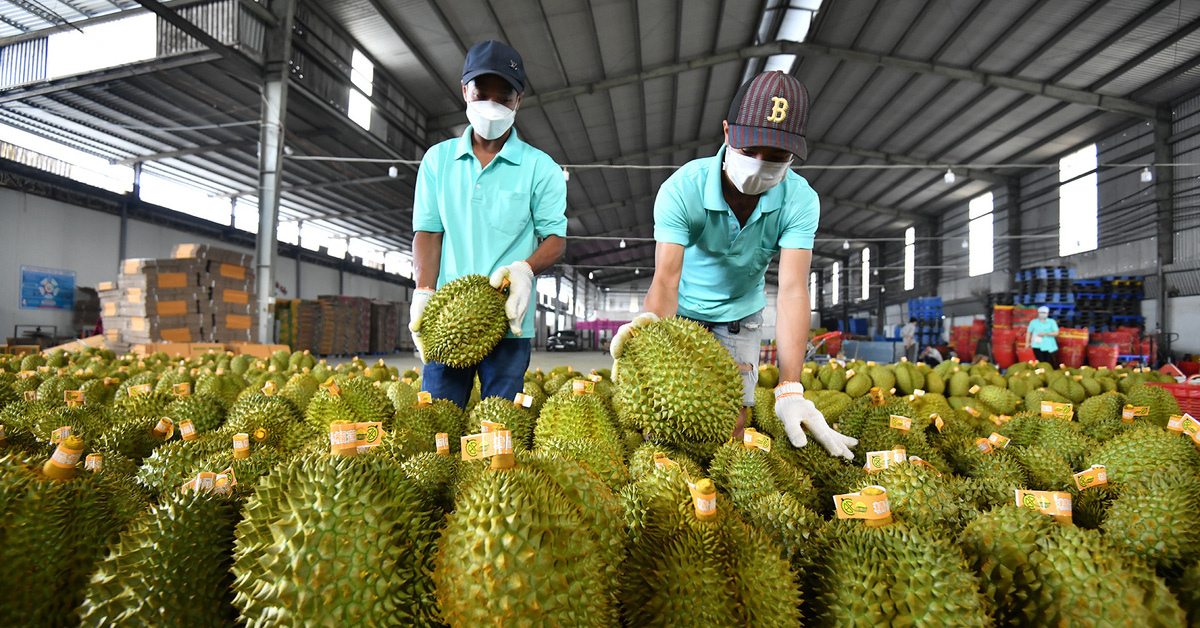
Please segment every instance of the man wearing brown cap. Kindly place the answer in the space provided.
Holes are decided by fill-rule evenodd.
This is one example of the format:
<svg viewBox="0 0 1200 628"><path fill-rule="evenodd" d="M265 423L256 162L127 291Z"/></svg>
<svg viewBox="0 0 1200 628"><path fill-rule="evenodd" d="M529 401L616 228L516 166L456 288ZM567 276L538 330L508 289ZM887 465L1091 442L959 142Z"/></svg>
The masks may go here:
<svg viewBox="0 0 1200 628"><path fill-rule="evenodd" d="M656 269L643 312L618 331L610 347L615 359L633 328L676 314L696 321L710 330L731 353L743 372L744 404L734 435L740 439L748 407L754 406L765 298L765 274L772 257L780 253L776 330L780 371L775 410L795 447L807 444L805 429L833 455L853 459L850 449L858 442L831 429L815 406L804 398L800 378L812 317L807 282L820 208L816 192L789 166L808 157L805 136L809 104L807 89L796 78L778 71L758 75L739 88L723 124L725 143L714 157L693 160L675 172L660 188L655 204Z"/></svg>

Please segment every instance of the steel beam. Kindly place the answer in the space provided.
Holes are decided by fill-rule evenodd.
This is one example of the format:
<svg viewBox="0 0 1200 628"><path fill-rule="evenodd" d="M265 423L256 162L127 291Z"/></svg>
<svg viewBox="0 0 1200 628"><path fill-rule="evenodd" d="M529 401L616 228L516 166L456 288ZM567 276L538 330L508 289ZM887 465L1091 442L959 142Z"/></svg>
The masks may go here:
<svg viewBox="0 0 1200 628"><path fill-rule="evenodd" d="M1040 81L941 64L807 42L777 41L711 55L697 57L645 70L526 96L522 101L523 110L554 102L606 91L613 88L671 76L693 70L722 64L775 55L817 56L969 82L987 86L1003 88L1144 119L1156 119L1161 114L1154 105L1124 98L1050 84ZM446 128L461 123L461 112L436 117L431 127Z"/></svg>
<svg viewBox="0 0 1200 628"><path fill-rule="evenodd" d="M896 164L911 165L918 168L941 168L936 162L902 155L818 141L809 141L809 147L814 149L862 157ZM956 167L949 169L957 176L983 181L997 185L1007 185L1015 178L976 169Z"/></svg>
<svg viewBox="0 0 1200 628"><path fill-rule="evenodd" d="M292 26L294 22L297 0L281 0L273 8L279 18L279 27L268 32L264 48L266 63L259 145L259 227L256 240L257 299L257 338L260 343L269 344L273 342L274 327L271 312L274 299L274 264L277 252L277 230L282 181L283 152L288 91L288 63L291 57ZM140 4L150 0L138 0Z"/></svg>
<svg viewBox="0 0 1200 628"><path fill-rule="evenodd" d="M131 165L139 163L158 161L193 155L203 154L230 149L246 148L254 145L255 141L240 141L238 142L225 142L151 154L131 157L111 161L111 165Z"/></svg>
<svg viewBox="0 0 1200 628"><path fill-rule="evenodd" d="M1189 36L1200 28L1200 18L1189 23L1174 33L1123 64L1086 87L1087 91L1095 91L1120 77Z"/></svg>
<svg viewBox="0 0 1200 628"><path fill-rule="evenodd" d="M381 17L388 26L412 53L418 62L437 84L445 89L446 94L454 101L462 98L461 93L454 90L440 80L438 73L430 61L416 44L401 23L380 0L368 0L369 4ZM461 111L459 117L461 121Z"/></svg>
<svg viewBox="0 0 1200 628"><path fill-rule="evenodd" d="M224 44L190 21L156 0L133 0L185 34L193 38L210 50L217 53L234 65L239 72L249 77L260 77L263 69L243 54ZM288 26L288 39L290 43L290 20ZM290 10L294 13L294 8Z"/></svg>

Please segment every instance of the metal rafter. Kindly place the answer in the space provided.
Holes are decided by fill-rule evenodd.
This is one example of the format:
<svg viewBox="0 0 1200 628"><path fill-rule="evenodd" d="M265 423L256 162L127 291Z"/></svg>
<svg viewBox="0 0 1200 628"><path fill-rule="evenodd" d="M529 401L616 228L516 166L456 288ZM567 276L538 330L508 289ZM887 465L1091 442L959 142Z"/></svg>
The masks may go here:
<svg viewBox="0 0 1200 628"><path fill-rule="evenodd" d="M1003 88L1144 119L1158 119L1162 114L1155 105L1124 98L1050 84L1034 80L930 62L806 42L778 41L712 55L694 58L646 70L527 96L522 100L522 108L539 107L549 103L601 92L617 87L675 75L680 73L730 62L775 55L817 56L948 78L993 87ZM460 123L459 114L455 113L437 117L432 126L442 128Z"/></svg>
<svg viewBox="0 0 1200 628"><path fill-rule="evenodd" d="M1077 59L1049 78L1047 82L1056 83L1062 80L1081 67L1091 61L1098 55L1109 49L1121 39L1169 7L1176 4L1178 0L1160 0L1156 4L1142 11L1133 19L1081 55ZM1094 89L1089 86L1089 90Z"/></svg>

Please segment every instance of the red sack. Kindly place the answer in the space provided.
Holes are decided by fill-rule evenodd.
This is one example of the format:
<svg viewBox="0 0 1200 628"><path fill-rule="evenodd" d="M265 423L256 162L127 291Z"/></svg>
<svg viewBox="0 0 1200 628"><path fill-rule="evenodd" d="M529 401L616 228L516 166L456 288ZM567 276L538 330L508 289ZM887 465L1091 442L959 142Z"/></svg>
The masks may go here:
<svg viewBox="0 0 1200 628"><path fill-rule="evenodd" d="M1100 345L1092 345L1087 348L1088 364L1095 368L1106 367L1109 369L1115 369L1117 364L1120 348L1114 345L1102 344Z"/></svg>

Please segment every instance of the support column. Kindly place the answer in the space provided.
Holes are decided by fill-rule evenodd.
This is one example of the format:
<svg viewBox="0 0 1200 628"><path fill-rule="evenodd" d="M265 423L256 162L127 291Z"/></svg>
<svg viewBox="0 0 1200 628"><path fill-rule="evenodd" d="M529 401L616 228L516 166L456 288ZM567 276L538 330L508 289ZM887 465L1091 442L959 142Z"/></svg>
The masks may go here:
<svg viewBox="0 0 1200 628"><path fill-rule="evenodd" d="M1008 237L1009 281L1010 291L1015 291L1015 275L1021 268L1022 240L1018 236L1022 235L1022 223L1020 205L1020 185L1014 182L1008 185L1006 190L1008 218Z"/></svg>
<svg viewBox="0 0 1200 628"><path fill-rule="evenodd" d="M1173 189L1174 169L1169 167L1156 167L1154 173L1155 198L1156 202L1158 251L1156 268L1159 290L1156 298L1158 329L1163 332L1168 332L1171 328L1168 319L1167 296L1169 291L1164 270L1164 266L1174 263L1174 214ZM1171 148L1168 139L1171 133L1171 123L1160 119L1154 122L1154 163L1167 164L1173 161ZM1169 335L1165 333L1160 336L1161 350L1170 353ZM1152 355L1151 363L1156 359Z"/></svg>
<svg viewBox="0 0 1200 628"><path fill-rule="evenodd" d="M259 145L259 225L256 250L258 341L265 344L273 343L274 328L271 310L274 292L274 263L277 251L277 223L280 200L284 137L284 126L286 118L288 89L288 64L291 54L291 35L297 0L283 0L276 3L274 11L279 19L278 27L269 32L264 46L266 62L265 78L262 90L263 99Z"/></svg>
<svg viewBox="0 0 1200 628"><path fill-rule="evenodd" d="M849 304L851 292L850 286L852 273L850 271L850 258L846 257L842 259L841 270L843 277L839 278L840 287L842 291L842 295L840 297L842 305L841 326L844 333L849 333Z"/></svg>
<svg viewBox="0 0 1200 628"><path fill-rule="evenodd" d="M883 272L878 275L880 278L880 287L878 295L876 334L883 335L885 326L886 308L886 272ZM873 257L877 256L877 268L883 267L887 267L886 250L886 244L880 243L877 247L876 252Z"/></svg>
<svg viewBox="0 0 1200 628"><path fill-rule="evenodd" d="M130 192L126 197L121 206L119 229L118 264L123 260L127 258L127 242L128 208L129 204L140 199L140 182L142 171L142 162L137 162L133 164L133 179L132 188Z"/></svg>
<svg viewBox="0 0 1200 628"><path fill-rule="evenodd" d="M296 246L295 267L295 288L293 297L296 299L302 299L301 292L301 263L303 222L300 222L298 229Z"/></svg>

